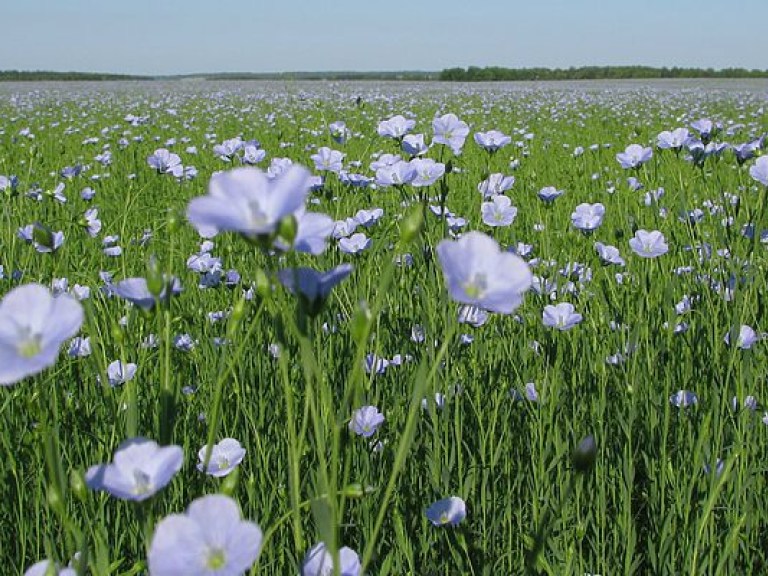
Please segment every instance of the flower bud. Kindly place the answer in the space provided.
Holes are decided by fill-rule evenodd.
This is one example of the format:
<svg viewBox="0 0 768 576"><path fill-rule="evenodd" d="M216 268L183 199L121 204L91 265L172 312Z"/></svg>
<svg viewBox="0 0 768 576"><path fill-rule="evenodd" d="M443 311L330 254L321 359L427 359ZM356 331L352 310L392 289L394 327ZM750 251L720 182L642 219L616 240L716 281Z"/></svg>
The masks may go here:
<svg viewBox="0 0 768 576"><path fill-rule="evenodd" d="M83 502L86 500L87 494L87 488L81 471L73 469L70 474L70 487L76 498Z"/></svg>
<svg viewBox="0 0 768 576"><path fill-rule="evenodd" d="M404 243L410 243L418 237L421 231L423 224L423 211L421 207L416 207L410 211L408 215L403 220L401 226L401 238Z"/></svg>
<svg viewBox="0 0 768 576"><path fill-rule="evenodd" d="M54 240L53 232L45 226L39 223L35 223L33 226L32 239L38 244L46 248L53 250L55 241Z"/></svg>
<svg viewBox="0 0 768 576"><path fill-rule="evenodd" d="M236 467L233 471L228 474L222 483L221 487L221 491L224 495L232 497L236 493L239 480L239 467Z"/></svg>
<svg viewBox="0 0 768 576"><path fill-rule="evenodd" d="M280 221L278 229L278 234L288 245L292 245L296 237L298 227L296 218L292 215L290 215L285 217Z"/></svg>
<svg viewBox="0 0 768 576"><path fill-rule="evenodd" d="M594 436L588 435L581 440L572 454L572 463L577 472L584 473L589 472L593 467L596 460L597 452L597 448Z"/></svg>

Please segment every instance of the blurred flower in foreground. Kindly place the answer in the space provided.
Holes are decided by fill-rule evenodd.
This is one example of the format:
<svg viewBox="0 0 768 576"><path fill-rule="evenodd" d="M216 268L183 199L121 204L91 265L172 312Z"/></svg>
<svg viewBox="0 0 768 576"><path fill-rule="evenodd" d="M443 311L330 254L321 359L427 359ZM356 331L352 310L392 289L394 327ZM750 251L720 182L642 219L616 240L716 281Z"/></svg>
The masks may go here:
<svg viewBox="0 0 768 576"><path fill-rule="evenodd" d="M102 490L119 499L138 501L146 500L167 485L175 474L180 470L183 462L183 452L181 447L174 445L162 447L152 440L138 437L123 442L114 454L113 463L96 465L89 468L86 474L86 485L93 490Z"/></svg>
<svg viewBox="0 0 768 576"><path fill-rule="evenodd" d="M213 175L210 180L208 194L191 200L187 209L187 218L203 237L212 237L218 233L227 231L238 232L252 238L276 232L281 221L303 206L311 187L310 174L307 170L297 165L289 165L282 174L271 179L263 172L256 168L244 167Z"/></svg>
<svg viewBox="0 0 768 576"><path fill-rule="evenodd" d="M156 300L152 293L150 292L147 279L139 277L124 279L113 286L113 293L118 296L145 310L150 310L155 306ZM163 285L158 297L159 302L166 302L170 295L177 295L181 293L182 289L181 284L178 278L174 277L171 279L162 279Z"/></svg>
<svg viewBox="0 0 768 576"><path fill-rule="evenodd" d="M83 310L81 304L74 298L66 294L54 298L48 289L38 284L27 284L11 290L0 303L0 385L10 385L24 378L38 373L55 363L61 345L79 331L83 321Z"/></svg>
<svg viewBox="0 0 768 576"><path fill-rule="evenodd" d="M256 523L242 520L240 511L236 502L227 496L215 494L201 497L191 503L185 514L174 514L166 517L157 524L150 547L148 557L149 572L153 576L176 576L180 575L195 576L238 576L246 573L258 558L261 551L263 536L261 529Z"/></svg>
<svg viewBox="0 0 768 576"><path fill-rule="evenodd" d="M755 164L750 167L749 172L750 176L756 181L765 186L768 187L768 155L762 155L755 162Z"/></svg>
<svg viewBox="0 0 768 576"><path fill-rule="evenodd" d="M434 503L427 508L426 513L427 518L434 526L457 526L466 516L466 506L464 500L459 497L454 496L434 502Z"/></svg>
<svg viewBox="0 0 768 576"><path fill-rule="evenodd" d="M304 559L301 572L301 576L332 576L334 573L334 567L333 558L322 541L311 548ZM340 576L359 576L361 568L359 557L357 553L348 547L342 547L339 551L339 572Z"/></svg>
<svg viewBox="0 0 768 576"><path fill-rule="evenodd" d="M342 264L326 272L319 272L313 269L304 267L284 269L278 272L278 278L282 285L292 293L302 296L312 303L324 300L329 296L332 289L349 275L353 269L352 264Z"/></svg>
<svg viewBox="0 0 768 576"><path fill-rule="evenodd" d="M44 560L34 564L24 572L24 576L77 576L77 571L70 567L59 569L57 565L48 560Z"/></svg>
<svg viewBox="0 0 768 576"><path fill-rule="evenodd" d="M436 249L451 298L458 302L477 306L490 311L508 314L515 310L522 302L523 295L532 285L532 275L528 266L519 256L501 250L497 242L488 236L479 232L473 231L462 236L458 241L444 240L439 243Z"/></svg>

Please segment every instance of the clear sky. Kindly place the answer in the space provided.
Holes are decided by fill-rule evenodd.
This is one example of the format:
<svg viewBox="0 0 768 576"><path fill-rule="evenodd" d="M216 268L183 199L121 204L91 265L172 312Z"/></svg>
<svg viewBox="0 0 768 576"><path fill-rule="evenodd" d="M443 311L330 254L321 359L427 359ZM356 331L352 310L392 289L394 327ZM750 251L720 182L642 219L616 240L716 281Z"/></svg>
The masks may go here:
<svg viewBox="0 0 768 576"><path fill-rule="evenodd" d="M344 70L438 70L452 66L561 67L588 65L627 65L768 68L768 0L314 0L0 0L0 69L116 72L154 75L228 71L257 72Z"/></svg>

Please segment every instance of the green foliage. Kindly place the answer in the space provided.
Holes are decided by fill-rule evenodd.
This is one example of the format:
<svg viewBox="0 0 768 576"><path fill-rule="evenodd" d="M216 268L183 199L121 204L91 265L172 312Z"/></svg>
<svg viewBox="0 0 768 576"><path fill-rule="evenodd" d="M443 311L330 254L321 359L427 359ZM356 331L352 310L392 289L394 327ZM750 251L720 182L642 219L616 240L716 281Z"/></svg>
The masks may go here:
<svg viewBox="0 0 768 576"><path fill-rule="evenodd" d="M539 67L525 68L483 67L471 66L465 69L457 67L440 71L439 80L444 81L474 82L481 81L535 81L568 80L597 80L685 78L768 78L768 70L749 70L741 68L727 68L716 70L709 68L629 66L592 66L561 68L543 68Z"/></svg>
<svg viewBox="0 0 768 576"><path fill-rule="evenodd" d="M531 569L542 574L759 574L768 571L765 449L768 433L759 412L731 409L731 397L768 399L765 342L745 351L726 346L722 337L736 325L766 328L766 245L738 233L747 222L768 229L764 195L729 151L700 168L669 151L656 151L651 163L632 173L620 169L614 155L629 143L652 143L657 133L706 114L725 123L752 122L731 141L766 132L764 98L751 93L636 91L506 91L346 85L284 83L165 89L139 83L118 91L31 92L0 100L0 175L18 174L19 188L0 197L1 294L12 288L11 271L24 270L23 283L61 278L92 287L83 334L91 337L94 353L84 360L61 357L55 368L0 391L0 567L13 576L45 556L66 562L80 550L92 574L146 574L146 545L155 522L202 495L226 490L270 537L254 574L296 574L304 553L321 537L352 547L370 562L368 574L521 574L542 526L542 550ZM361 208L382 207L386 217L369 231L374 247L353 259L332 247L322 256L269 257L238 236L218 235L213 253L244 278L239 287L198 289L199 276L184 265L201 243L196 231L178 219L190 198L204 194L211 173L233 167L212 154L212 142L238 135L259 140L271 157L285 155L306 166L316 146L337 146L366 173L373 152L398 152L397 142L376 136L377 121L408 110L418 119L416 131L429 134L435 112L455 112L476 130L499 129L522 142L489 156L469 138L460 157L435 148L428 154L455 167L425 197L447 192L446 207L505 246L533 243L537 274L564 286L563 266L577 261L592 269L591 279L557 298L573 302L585 320L568 333L547 330L540 319L549 296L530 292L515 317L494 316L480 329L457 323L457 305L448 298L433 248L448 232L431 211L401 206L415 195L392 188L358 190L329 175L310 208L342 220ZM171 484L142 508L82 488L85 469L106 460L131 432L183 446L186 464ZM275 268L306 265L325 270L345 260L356 268L316 318L299 316L296 299L275 283ZM152 315L100 294L100 269L120 278L160 273L180 276L185 290ZM491 229L482 224L477 184L491 172L509 173L512 160L521 160L510 196L520 211L512 227ZM235 482L206 477L196 469L198 449L227 436L237 438L248 451ZM200 171L196 180L179 180L150 170L145 158L169 138L190 138L172 149ZM435 529L423 515L428 504L452 494L467 500L467 519L455 529ZM38 254L15 235L18 228L34 221L65 233L66 241L56 254ZM636 228L661 229L672 248L656 262L636 258L626 244ZM110 259L79 224L83 211L98 205L104 234L119 234L124 255ZM373 444L347 431L353 409L374 403L387 417ZM589 237L570 226L570 213L581 201L606 204L605 223ZM62 167L77 163L91 168L66 183L67 204L27 199L29 189L54 190ZM111 389L104 378L106 364L120 357L139 365L132 384ZM377 376L362 369L365 354L413 357ZM628 263L621 269L602 265L592 245L598 241L617 246ZM573 451L586 435L593 435L597 449L578 463L584 474L573 471ZM353 135L344 146L331 142L326 125L343 118ZM669 397L682 388L696 392L700 403L683 410L670 405ZM718 207L697 225L677 217L707 202ZM550 184L566 191L552 206L540 202L536 192ZM173 348L172 337L189 332L199 344L189 353ZM674 307L684 294L698 298L692 312L678 319ZM106 142L114 153L109 168L93 160ZM539 403L514 399L535 381ZM206 312L234 310L227 322L209 323ZM644 191L667 190L659 204L645 205ZM423 326L427 338L420 344L409 339L414 323ZM131 126L124 119L127 113L150 116L147 123ZM728 298L712 289L733 279L736 286ZM86 185L97 190L92 204L78 196ZM699 259L695 248L711 244L713 257ZM159 337L159 349L141 346L150 333ZM646 186L635 192L625 184L629 174ZM406 251L413 256L413 266L393 264ZM721 476L702 470L724 460ZM146 228L155 234L147 245L138 241ZM605 361L619 352L626 360L614 366ZM688 323L687 333L673 333L678 320ZM197 156L183 152L187 144L198 146ZM216 347L213 337L226 337L230 344ZM18 136L28 126L36 138Z"/></svg>

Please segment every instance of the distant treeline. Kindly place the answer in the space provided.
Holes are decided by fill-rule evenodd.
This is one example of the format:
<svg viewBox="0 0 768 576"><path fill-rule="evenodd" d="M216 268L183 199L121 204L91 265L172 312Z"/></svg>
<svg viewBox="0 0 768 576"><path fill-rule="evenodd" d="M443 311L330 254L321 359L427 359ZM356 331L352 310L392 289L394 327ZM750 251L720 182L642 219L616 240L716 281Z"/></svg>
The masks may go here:
<svg viewBox="0 0 768 576"><path fill-rule="evenodd" d="M439 72L431 71L356 72L344 71L261 73L240 72L228 73L203 73L179 75L147 76L141 76L118 74L78 72L29 71L0 71L0 81L98 81L121 80L273 80L382 80L429 81L438 80Z"/></svg>
<svg viewBox="0 0 768 576"><path fill-rule="evenodd" d="M10 70L8 71L0 71L0 81L97 81L120 80L142 80L149 79L149 77L136 76L119 74L80 72L27 71Z"/></svg>
<svg viewBox="0 0 768 576"><path fill-rule="evenodd" d="M527 68L479 67L471 66L465 69L459 67L441 70L438 80L463 82L484 81L536 81L559 80L587 80L689 78L768 78L768 70L749 70L741 68L726 68L717 70L710 68L658 67L636 66L594 66L563 68Z"/></svg>
<svg viewBox="0 0 768 576"><path fill-rule="evenodd" d="M262 73L237 72L155 76L143 76L107 73L0 70L0 81L89 81L134 80L324 80L331 81L354 80L443 81L474 82L479 81L522 81L643 79L674 78L768 78L768 70L750 70L739 68L711 69L673 67L619 66L564 68L524 68L482 67L471 66L467 68L455 67L438 72L422 71L377 71L369 72L341 71Z"/></svg>
<svg viewBox="0 0 768 576"><path fill-rule="evenodd" d="M429 81L438 80L440 72L418 71L365 72L347 71L322 71L318 72L292 72L270 73L210 73L170 77L183 79L200 78L207 80L328 80L332 81L341 80L393 80L416 81Z"/></svg>

